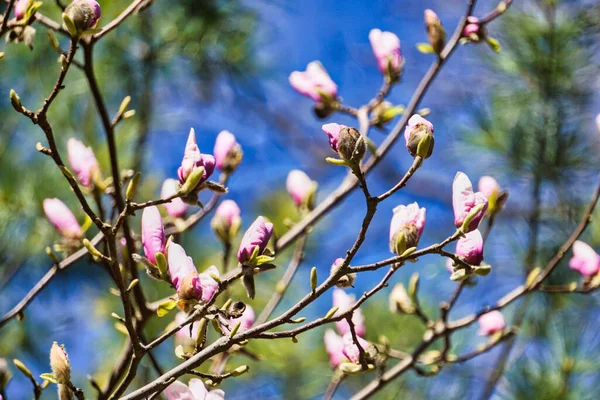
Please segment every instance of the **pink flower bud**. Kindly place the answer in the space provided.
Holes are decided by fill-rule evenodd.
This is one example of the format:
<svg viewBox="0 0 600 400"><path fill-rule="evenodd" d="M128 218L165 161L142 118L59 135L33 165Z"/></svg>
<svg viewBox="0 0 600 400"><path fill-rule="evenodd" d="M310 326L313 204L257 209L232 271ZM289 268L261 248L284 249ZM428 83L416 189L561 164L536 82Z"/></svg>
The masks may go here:
<svg viewBox="0 0 600 400"><path fill-rule="evenodd" d="M174 199L170 202L163 205L168 215L175 218L181 218L185 217L188 206L180 197ZM178 185L178 181L174 179L166 179L162 185L161 194L161 198L167 198L175 194L179 189Z"/></svg>
<svg viewBox="0 0 600 400"><path fill-rule="evenodd" d="M354 295L349 295L341 289L334 288L333 293L333 307L338 306L338 314L344 313L354 306L356 302ZM366 333L366 328L363 315L359 307L352 313L352 321L355 327L355 331L357 335L362 336ZM334 323L340 335L343 335L350 332L350 327L347 321L344 319Z"/></svg>
<svg viewBox="0 0 600 400"><path fill-rule="evenodd" d="M286 183L286 187L288 192L292 197L297 206L306 205L315 192L316 187L316 183L309 178L307 174L300 170L292 170L288 175Z"/></svg>
<svg viewBox="0 0 600 400"><path fill-rule="evenodd" d="M238 259L241 264L243 264L249 260L257 247L258 249L258 255L262 255L273 233L273 224L265 221L264 217L259 216L248 229L245 233L242 239L238 253Z"/></svg>
<svg viewBox="0 0 600 400"><path fill-rule="evenodd" d="M418 155L424 158L428 158L432 154L433 148L433 143L434 129L433 124L418 114L414 114L409 120L405 130L404 136L407 148L410 154L414 157ZM430 137L431 143L426 149L422 149L423 154L417 154L418 152L419 145L426 137Z"/></svg>
<svg viewBox="0 0 600 400"><path fill-rule="evenodd" d="M497 182L493 177L489 176L484 176L480 178L478 185L478 189L485 197L490 198L495 192L496 194L501 190Z"/></svg>
<svg viewBox="0 0 600 400"><path fill-rule="evenodd" d="M236 168L241 160L242 154L241 146L237 143L236 138L233 134L225 130L219 133L215 142L214 153L217 168L229 173L233 172Z"/></svg>
<svg viewBox="0 0 600 400"><path fill-rule="evenodd" d="M477 229L467 233L457 241L456 248L456 254L459 256L464 258L467 263L474 266L479 266L483 260L483 252L484 242L481 233Z"/></svg>
<svg viewBox="0 0 600 400"><path fill-rule="evenodd" d="M345 357L343 351L344 347L344 343L342 337L336 334L334 330L328 328L325 333L324 338L325 347L330 359L330 364L332 368L337 368L341 362L345 361Z"/></svg>
<svg viewBox="0 0 600 400"><path fill-rule="evenodd" d="M572 247L573 255L569 262L569 267L578 272L585 277L590 277L596 275L600 269L600 256L587 244L581 241L575 241Z"/></svg>
<svg viewBox="0 0 600 400"><path fill-rule="evenodd" d="M295 71L290 74L289 81L293 88L303 95L311 98L316 102L326 102L337 97L337 85L333 82L325 69L320 62L314 61L309 63L305 72Z"/></svg>
<svg viewBox="0 0 600 400"><path fill-rule="evenodd" d="M167 256L170 276L171 280L177 291L179 291L182 282L185 277L198 273L191 257L188 257L183 247L176 243L171 242L167 249Z"/></svg>
<svg viewBox="0 0 600 400"><path fill-rule="evenodd" d="M25 17L26 12L30 4L33 0L17 0L14 6L14 10L16 19L20 20Z"/></svg>
<svg viewBox="0 0 600 400"><path fill-rule="evenodd" d="M156 206L145 207L142 214L142 242L146 258L152 263L156 263L156 253L160 252L164 254L165 248L165 238L164 227L161 214Z"/></svg>
<svg viewBox="0 0 600 400"><path fill-rule="evenodd" d="M215 158L211 155L205 154L201 154L197 145L194 128L191 128L186 145L183 159L181 165L178 170L178 175L180 183L183 185L193 170L200 167L204 167L204 172L200 181L199 185L208 179L214 171L216 162Z"/></svg>
<svg viewBox="0 0 600 400"><path fill-rule="evenodd" d="M101 7L95 0L73 0L73 2L66 7L65 12L74 24L76 29L80 33L88 29L94 28L101 17Z"/></svg>
<svg viewBox="0 0 600 400"><path fill-rule="evenodd" d="M82 185L88 187L93 180L94 173L98 170L98 162L91 147L87 147L80 141L73 138L70 138L67 143L68 160Z"/></svg>
<svg viewBox="0 0 600 400"><path fill-rule="evenodd" d="M384 74L391 73L395 75L399 74L401 70L403 62L401 52L401 46L400 41L397 35L391 32L383 32L378 29L372 29L369 34L369 39L380 70Z"/></svg>
<svg viewBox="0 0 600 400"><path fill-rule="evenodd" d="M469 37L474 34L478 35L481 27L479 23L479 19L478 18L473 16L469 16L467 19L467 24L463 30L462 35L464 37Z"/></svg>
<svg viewBox="0 0 600 400"><path fill-rule="evenodd" d="M480 326L478 334L482 336L488 336L500 331L503 331L505 327L505 321L503 316L500 311L494 310L480 316L478 320Z"/></svg>
<svg viewBox="0 0 600 400"><path fill-rule="evenodd" d="M200 285L202 289L202 295L201 299L206 302L210 301L219 287L218 283L212 276L220 277L219 271L216 266L212 265L203 272L198 275Z"/></svg>
<svg viewBox="0 0 600 400"><path fill-rule="evenodd" d="M80 226L72 212L69 209L63 202L56 198L48 198L43 201L43 208L47 218L62 235L67 238L78 239L82 237L83 233Z"/></svg>
<svg viewBox="0 0 600 400"><path fill-rule="evenodd" d="M194 378L189 381L189 387L179 381L175 381L170 385L163 392L168 400L224 400L225 396L224 392L220 389L208 391L201 379Z"/></svg>
<svg viewBox="0 0 600 400"><path fill-rule="evenodd" d="M431 9L426 9L424 15L424 17L429 40L436 54L440 54L443 49L445 42L445 31L437 14Z"/></svg>
<svg viewBox="0 0 600 400"><path fill-rule="evenodd" d="M343 335L343 354L347 357L349 361L353 363L358 364L360 360L360 352L358 347L354 341L352 334L349 332ZM366 350L369 345L369 343L361 337L357 336L358 341L363 350L367 351Z"/></svg>
<svg viewBox="0 0 600 400"><path fill-rule="evenodd" d="M232 328L237 322L240 322L240 326L239 331L250 329L254 323L255 319L255 313L252 307L248 305L246 305L245 309L241 316L237 318L230 318L229 324Z"/></svg>
<svg viewBox="0 0 600 400"><path fill-rule="evenodd" d="M481 204L484 205L483 209L473 218L468 228L469 231L476 229L484 215L488 205L488 199L480 192L474 193L471 182L467 176L462 172L458 172L455 177L453 183L453 206L455 218L455 224L457 228L460 228L472 209Z"/></svg>
<svg viewBox="0 0 600 400"><path fill-rule="evenodd" d="M417 246L425 226L426 218L426 208L420 208L416 202L407 206L401 205L394 208L390 226L390 248L392 252L401 255L406 249Z"/></svg>
<svg viewBox="0 0 600 400"><path fill-rule="evenodd" d="M322 125L322 130L328 135L329 139L330 146L337 154L338 150L338 140L340 131L345 125L340 125L336 123L330 123Z"/></svg>
<svg viewBox="0 0 600 400"><path fill-rule="evenodd" d="M240 216L241 212L239 206L232 200L223 200L218 207L212 220L211 221L211 225L214 231L223 242L229 242L236 235L241 224L241 218Z"/></svg>

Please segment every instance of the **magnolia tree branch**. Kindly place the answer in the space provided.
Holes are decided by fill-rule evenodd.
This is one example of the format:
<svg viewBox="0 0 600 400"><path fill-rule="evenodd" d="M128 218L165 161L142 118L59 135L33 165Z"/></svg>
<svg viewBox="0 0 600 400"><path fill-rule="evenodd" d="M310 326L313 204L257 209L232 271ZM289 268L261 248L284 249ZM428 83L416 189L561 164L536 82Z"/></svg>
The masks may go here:
<svg viewBox="0 0 600 400"><path fill-rule="evenodd" d="M352 400L366 399L370 397L413 366L416 361L418 356L424 352L431 344L447 330L451 332L467 327L477 321L480 316L494 310L500 310L526 294L536 291L564 257L567 252L583 232L589 223L593 212L600 197L600 182L580 222L571 235L548 262L545 267L530 279L531 281L517 287L498 301L495 305L491 306L485 307L480 311L455 321L448 322L445 327L441 332L434 332L427 334L423 340L414 350L411 357L397 364L389 370L384 373L380 378L374 380L355 395ZM484 352L472 354L473 357Z"/></svg>

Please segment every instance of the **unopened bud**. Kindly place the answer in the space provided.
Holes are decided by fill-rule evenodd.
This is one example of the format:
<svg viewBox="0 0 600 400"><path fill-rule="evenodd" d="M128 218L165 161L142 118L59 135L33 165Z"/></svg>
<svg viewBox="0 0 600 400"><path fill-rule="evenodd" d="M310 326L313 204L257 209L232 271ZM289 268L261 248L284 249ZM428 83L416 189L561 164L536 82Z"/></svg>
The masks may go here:
<svg viewBox="0 0 600 400"><path fill-rule="evenodd" d="M431 123L416 113L409 119L405 132L405 136L406 146L410 154L414 157L419 156L423 158L427 158L432 155L434 144L434 129Z"/></svg>
<svg viewBox="0 0 600 400"><path fill-rule="evenodd" d="M20 98L16 92L12 89L10 91L10 98L11 104L16 111L18 112L22 112L23 107Z"/></svg>
<svg viewBox="0 0 600 400"><path fill-rule="evenodd" d="M425 12L425 22L429 41L436 54L440 54L443 49L445 42L446 35L445 31L437 14L433 10L427 9Z"/></svg>
<svg viewBox="0 0 600 400"><path fill-rule="evenodd" d="M314 267L311 269L310 276L310 282L311 290L313 293L316 289L318 281L317 271L316 267Z"/></svg>
<svg viewBox="0 0 600 400"><path fill-rule="evenodd" d="M50 365L54 376L59 383L64 384L68 383L70 380L70 365L69 361L68 356L63 346L59 346L57 342L53 342L53 344L50 353Z"/></svg>
<svg viewBox="0 0 600 400"><path fill-rule="evenodd" d="M364 139L361 135L355 128L343 126L340 130L337 143L338 151L341 158L346 161L359 162L364 156L366 152L366 144Z"/></svg>
<svg viewBox="0 0 600 400"><path fill-rule="evenodd" d="M133 198L137 190L141 177L141 173L137 172L130 181L126 190L126 200L129 201Z"/></svg>
<svg viewBox="0 0 600 400"><path fill-rule="evenodd" d="M239 376L249 371L249 366L247 365L242 365L231 371L231 375L235 377L238 376Z"/></svg>
<svg viewBox="0 0 600 400"><path fill-rule="evenodd" d="M396 232L392 238L390 242L390 251L401 256L406 250L417 246L420 238L419 232L415 224L409 223L411 224L407 224Z"/></svg>
<svg viewBox="0 0 600 400"><path fill-rule="evenodd" d="M335 285L339 288L345 288L352 287L354 283L356 277L356 273L349 273L339 278ZM337 258L331 267L330 274L333 275L337 273L343 264L344 260L343 258Z"/></svg>
<svg viewBox="0 0 600 400"><path fill-rule="evenodd" d="M93 0L75 0L67 6L63 14L63 21L70 34L75 37L80 35L85 31L94 27L97 23L101 16L101 9L99 4Z"/></svg>

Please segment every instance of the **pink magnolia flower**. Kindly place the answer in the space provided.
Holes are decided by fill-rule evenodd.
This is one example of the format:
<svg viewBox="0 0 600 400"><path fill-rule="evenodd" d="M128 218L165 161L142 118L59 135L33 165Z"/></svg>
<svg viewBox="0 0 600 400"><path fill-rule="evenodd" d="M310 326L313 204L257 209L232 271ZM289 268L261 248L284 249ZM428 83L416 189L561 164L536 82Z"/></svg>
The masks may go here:
<svg viewBox="0 0 600 400"><path fill-rule="evenodd" d="M469 16L467 19L467 24L463 30L462 35L462 36L467 37L468 37L472 34L478 34L480 29L479 19L478 18L473 16Z"/></svg>
<svg viewBox="0 0 600 400"><path fill-rule="evenodd" d="M211 275L218 277L220 277L219 271L216 266L212 265L203 272L198 275L199 283L202 290L202 294L201 299L206 302L210 301L219 287L218 283Z"/></svg>
<svg viewBox="0 0 600 400"><path fill-rule="evenodd" d="M273 232L273 224L265 221L264 217L259 216L248 229L245 233L242 239L238 253L238 261L242 264L250 260L251 256L257 247L259 256L264 252Z"/></svg>
<svg viewBox="0 0 600 400"><path fill-rule="evenodd" d="M288 192L292 197L296 205L300 206L306 203L309 197L314 193L315 187L315 183L309 178L307 174L300 170L292 170L288 175L286 182L286 187Z"/></svg>
<svg viewBox="0 0 600 400"><path fill-rule="evenodd" d="M478 334L482 336L488 336L500 331L503 331L505 327L505 321L503 316L500 311L494 310L480 316L478 320L480 326Z"/></svg>
<svg viewBox="0 0 600 400"><path fill-rule="evenodd" d="M187 211L188 205L179 197L172 200L171 202L163 204L164 207L168 215L175 218L181 218L185 217ZM162 185L161 194L161 198L167 198L173 195L178 192L178 181L174 179L166 179Z"/></svg>
<svg viewBox="0 0 600 400"><path fill-rule="evenodd" d="M216 164L217 168L222 169L227 166L229 159L235 152L239 151L239 144L238 144L235 136L231 133L229 131L223 130L218 135L216 139L214 150L214 155L216 160Z"/></svg>
<svg viewBox="0 0 600 400"><path fill-rule="evenodd" d="M98 162L91 147L87 147L80 141L73 138L70 138L67 143L68 160L82 185L88 187L93 180L93 177L98 168Z"/></svg>
<svg viewBox="0 0 600 400"><path fill-rule="evenodd" d="M164 227L161 214L156 206L152 206L150 207L144 208L142 215L142 242L146 258L152 263L156 263L156 253L160 252L164 254L166 241L165 236Z"/></svg>
<svg viewBox="0 0 600 400"><path fill-rule="evenodd" d="M67 238L79 239L84 235L81 228L75 217L68 207L60 200L56 198L48 198L43 201L43 209L47 218L62 235Z"/></svg>
<svg viewBox="0 0 600 400"><path fill-rule="evenodd" d="M600 256L587 244L581 241L575 241L572 247L573 255L569 262L569 267L578 272L585 277L590 277L596 275L600 269Z"/></svg>
<svg viewBox="0 0 600 400"><path fill-rule="evenodd" d="M486 196L480 192L474 193L472 185L467 175L461 172L458 172L455 177L453 183L453 206L455 218L455 224L457 228L460 228L472 209L481 204L484 205L483 209L474 217L469 225L468 230L471 231L477 228L487 209L488 203Z"/></svg>
<svg viewBox="0 0 600 400"><path fill-rule="evenodd" d="M175 381L163 391L168 400L225 400L225 394L222 390L218 389L210 391L207 390L201 379L194 378L189 381L189 386L187 386L183 383L179 381Z"/></svg>
<svg viewBox="0 0 600 400"><path fill-rule="evenodd" d="M360 360L360 352L358 347L354 341L351 332L349 332L343 335L343 354L347 357L350 362L357 364ZM369 345L369 343L361 337L357 336L358 341L363 350L366 350Z"/></svg>
<svg viewBox="0 0 600 400"><path fill-rule="evenodd" d="M501 190L497 182L493 177L489 176L484 176L480 178L478 185L478 189L485 197L490 198L495 192L496 194Z"/></svg>
<svg viewBox="0 0 600 400"><path fill-rule="evenodd" d="M202 178L199 183L200 184L207 180L211 176L214 171L216 162L215 158L211 155L205 154L201 154L197 145L194 128L191 128L186 145L183 159L181 165L178 170L178 175L180 183L183 184L187 179L194 169L201 167L205 168Z"/></svg>
<svg viewBox="0 0 600 400"><path fill-rule="evenodd" d="M167 253L168 263L171 280L177 291L179 292L185 278L190 277L189 279L193 279L192 283L196 292L196 298L201 298L202 294L202 289L198 277L197 278L198 273L191 257L188 257L183 247L176 243L172 242L168 245Z"/></svg>
<svg viewBox="0 0 600 400"><path fill-rule="evenodd" d="M16 19L20 20L25 17L26 12L29 6L29 4L34 0L17 0L17 1L14 6L14 10Z"/></svg>
<svg viewBox="0 0 600 400"><path fill-rule="evenodd" d="M394 74L399 73L402 67L402 58L400 41L397 35L391 32L383 32L378 29L372 29L369 34L369 39L380 70L383 74L387 74L389 70Z"/></svg>
<svg viewBox="0 0 600 400"><path fill-rule="evenodd" d="M339 314L346 312L356 303L355 297L353 295L349 295L341 289L334 288L333 293L333 307L337 306ZM355 327L355 331L357 335L362 336L366 333L366 328L363 315L359 307L352 313L352 321ZM343 335L350 332L350 327L347 321L344 319L334 323L340 335Z"/></svg>
<svg viewBox="0 0 600 400"><path fill-rule="evenodd" d="M335 333L335 331L331 329L327 329L325 333L324 338L325 347L330 359L330 363L331 367L336 368L340 365L339 364L345 360L345 357L343 352L344 346L343 337Z"/></svg>
<svg viewBox="0 0 600 400"><path fill-rule="evenodd" d="M425 226L426 218L426 208L419 208L419 204L415 202L407 206L401 205L394 208L390 226L390 247L393 252L402 252L406 249L397 249L396 243L399 234L404 234L406 241L406 248L413 247L417 245Z"/></svg>
<svg viewBox="0 0 600 400"><path fill-rule="evenodd" d="M466 262L474 266L479 266L483 260L483 252L484 242L481 233L477 229L467 233L457 241L456 248L456 254L464 258Z"/></svg>
<svg viewBox="0 0 600 400"><path fill-rule="evenodd" d="M336 152L338 152L338 139L340 131L345 125L340 125L336 123L330 123L322 125L322 130L328 135L329 139L330 147Z"/></svg>
<svg viewBox="0 0 600 400"><path fill-rule="evenodd" d="M289 79L291 86L301 94L311 98L316 102L324 102L329 98L335 98L337 95L337 85L333 82L325 69L320 62L314 61L308 64L305 72L295 71L290 74Z"/></svg>
<svg viewBox="0 0 600 400"><path fill-rule="evenodd" d="M177 331L175 337L177 342L184 345L193 344L198 334L199 328L199 322L197 321L191 324L192 328L190 335L190 325L187 325L181 329ZM175 321L176 324L180 324L184 322L187 318L187 314L184 312L180 312L176 314Z"/></svg>

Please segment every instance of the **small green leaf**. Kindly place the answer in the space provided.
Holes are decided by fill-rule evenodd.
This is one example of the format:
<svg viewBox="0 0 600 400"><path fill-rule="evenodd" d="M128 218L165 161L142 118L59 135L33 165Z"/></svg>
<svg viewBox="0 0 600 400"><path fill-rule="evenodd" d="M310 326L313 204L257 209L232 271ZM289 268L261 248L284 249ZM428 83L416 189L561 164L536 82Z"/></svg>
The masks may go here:
<svg viewBox="0 0 600 400"><path fill-rule="evenodd" d="M63 13L62 16L63 22L65 25L70 35L75 38L79 36L78 35L77 29L74 23L70 17L65 13Z"/></svg>
<svg viewBox="0 0 600 400"><path fill-rule="evenodd" d="M255 266L258 266L264 264L269 263L275 259L276 258L265 255L260 255L255 258Z"/></svg>
<svg viewBox="0 0 600 400"><path fill-rule="evenodd" d="M58 380L56 379L52 373L43 373L39 376L44 380L54 384L59 384Z"/></svg>
<svg viewBox="0 0 600 400"><path fill-rule="evenodd" d="M433 47L430 44L426 43L418 43L416 46L418 51L424 54L428 54L435 53L435 51Z"/></svg>
<svg viewBox="0 0 600 400"><path fill-rule="evenodd" d="M349 164L347 161L340 159L329 157L327 157L326 160L329 163L333 165L340 166L349 166Z"/></svg>
<svg viewBox="0 0 600 400"><path fill-rule="evenodd" d="M454 281L462 281L468 278L468 274L467 274L465 269L462 268L457 270L451 275L450 279Z"/></svg>
<svg viewBox="0 0 600 400"><path fill-rule="evenodd" d="M177 301L169 299L165 301L158 306L157 313L158 316L161 317L165 316L167 314L177 306Z"/></svg>
<svg viewBox="0 0 600 400"><path fill-rule="evenodd" d="M189 194L193 192L196 188L203 177L205 171L204 167L198 167L193 170L184 183L181 188L180 191L184 196Z"/></svg>
<svg viewBox="0 0 600 400"><path fill-rule="evenodd" d="M327 319L329 319L333 317L338 310L339 308L338 306L334 306L328 311L324 318Z"/></svg>
<svg viewBox="0 0 600 400"><path fill-rule="evenodd" d="M474 273L480 276L487 276L491 271L491 266L489 265L482 265L474 268Z"/></svg>
<svg viewBox="0 0 600 400"><path fill-rule="evenodd" d="M486 38L487 42L493 50L494 52L499 53L500 51L500 45L498 40L490 37L488 37Z"/></svg>

